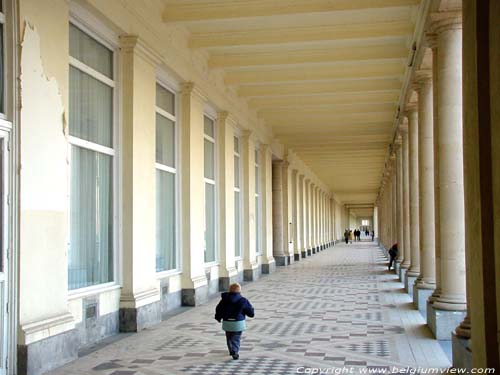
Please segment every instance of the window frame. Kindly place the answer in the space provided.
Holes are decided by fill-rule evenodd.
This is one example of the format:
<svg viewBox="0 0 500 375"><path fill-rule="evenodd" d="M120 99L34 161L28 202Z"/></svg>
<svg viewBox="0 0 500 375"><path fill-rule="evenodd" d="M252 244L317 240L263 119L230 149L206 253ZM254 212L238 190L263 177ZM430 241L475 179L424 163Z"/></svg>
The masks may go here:
<svg viewBox="0 0 500 375"><path fill-rule="evenodd" d="M69 135L69 119L67 132L68 148L68 159L69 171L71 171L72 160L71 151L74 146L108 155L113 158L112 164L113 172L112 180L113 228L113 247L112 251L113 271L113 280L105 283L80 288L70 289L67 284L68 298L69 300L120 288L122 279L121 268L121 246L120 239L121 217L120 205L122 192L120 183L121 169L121 92L120 88L121 72L119 68L119 38L87 12L77 6L71 10L68 22L68 31L71 24L110 50L113 54L113 87L105 81L110 80L107 76L102 81L102 74L89 67L84 70L79 69L85 64L74 58L68 55L68 68L73 67L87 74L112 88L113 96L112 148L104 146ZM71 215L68 214L68 227L67 250L69 254L70 242ZM70 188L71 184L71 173L68 175L68 212L71 204Z"/></svg>
<svg viewBox="0 0 500 375"><path fill-rule="evenodd" d="M238 140L238 153L234 149L234 144L233 147L233 163L236 156L238 158L239 168L238 167L239 174L238 179L239 183L239 187L236 187L233 180L233 196L234 198L234 193L239 192L239 201L234 203L234 208L238 203L239 209L239 237L240 241L239 242L239 255L236 255L236 245L234 251L235 261L243 260L243 248L242 244L243 236L243 214L242 216L243 208L242 183L243 182L242 173L242 166L243 168L241 153L241 137L239 133L235 132L233 138ZM233 170L234 172L234 165ZM236 236L236 229L235 234Z"/></svg>
<svg viewBox="0 0 500 375"><path fill-rule="evenodd" d="M154 168L171 173L175 174L175 199L176 203L175 210L175 219L176 223L174 232L176 237L175 245L176 267L170 270L156 271L156 263L155 268L156 279L158 279L182 273L181 240L181 228L182 224L181 217L181 205L177 202L181 202L181 179L180 170L181 164L180 157L181 153L180 149L181 145L180 138L181 130L180 125L182 117L178 115L181 108L180 102L181 96L177 87L167 81L164 74L157 74L156 83L173 94L174 94L174 104L175 116L158 107L155 100L155 114L159 114L174 122L174 135L175 149L174 156L175 168L172 168L155 161ZM155 146L156 148L156 139Z"/></svg>
<svg viewBox="0 0 500 375"><path fill-rule="evenodd" d="M217 119L210 109L206 109L203 113L202 121L204 125L204 118L206 117L213 121L214 127L213 137L206 134L203 126L203 148L206 139L214 144L214 180L205 177L205 173L203 168L203 176L204 182L203 186L204 196L204 206L206 206L206 183L210 184L214 186L214 252L214 260L212 261L205 262L205 248L204 251L204 267L209 267L219 265L220 254L218 249L219 239L219 200L218 195L219 191L218 184L218 154L219 148L217 142L217 138L218 134L217 129ZM206 212L204 217L205 227L206 225ZM203 163L205 163L204 154L204 148L203 151Z"/></svg>

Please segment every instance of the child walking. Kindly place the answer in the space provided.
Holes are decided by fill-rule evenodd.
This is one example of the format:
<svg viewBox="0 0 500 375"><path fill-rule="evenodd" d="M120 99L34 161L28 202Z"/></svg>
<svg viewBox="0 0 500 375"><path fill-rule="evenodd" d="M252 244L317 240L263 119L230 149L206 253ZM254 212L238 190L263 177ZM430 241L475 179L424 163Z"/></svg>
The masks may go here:
<svg viewBox="0 0 500 375"><path fill-rule="evenodd" d="M222 319L222 328L226 333L226 339L229 353L235 361L239 358L240 343L242 332L246 327L245 316L254 317L254 309L248 300L241 295L241 286L237 283L230 284L229 292L222 293L220 301L216 308L215 315L215 319L220 323Z"/></svg>

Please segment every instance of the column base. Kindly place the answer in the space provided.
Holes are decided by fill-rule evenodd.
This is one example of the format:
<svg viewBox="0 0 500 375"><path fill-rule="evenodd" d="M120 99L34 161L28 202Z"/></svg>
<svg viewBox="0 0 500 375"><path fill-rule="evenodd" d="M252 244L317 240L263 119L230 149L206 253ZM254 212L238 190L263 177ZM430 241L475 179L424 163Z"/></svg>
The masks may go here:
<svg viewBox="0 0 500 375"><path fill-rule="evenodd" d="M161 301L157 301L152 303L138 307L121 307L119 310L119 332L138 332L161 322Z"/></svg>
<svg viewBox="0 0 500 375"><path fill-rule="evenodd" d="M27 345L17 345L17 375L38 375L64 365L78 358L79 341L76 330L72 330L53 336L44 339Z"/></svg>
<svg viewBox="0 0 500 375"><path fill-rule="evenodd" d="M245 269L244 268L243 277L244 281L256 281L260 276L260 269L257 264L255 268Z"/></svg>
<svg viewBox="0 0 500 375"><path fill-rule="evenodd" d="M415 307L420 313L423 316L424 320L427 316L427 302L429 298L433 293L433 289L428 289L420 288L416 285L414 285L413 288L413 303Z"/></svg>
<svg viewBox="0 0 500 375"><path fill-rule="evenodd" d="M399 275L399 280L404 283L404 282L408 268L405 268L400 266Z"/></svg>
<svg viewBox="0 0 500 375"><path fill-rule="evenodd" d="M306 250L302 250L301 252L301 256L302 258L306 258L307 256L307 251Z"/></svg>
<svg viewBox="0 0 500 375"><path fill-rule="evenodd" d="M401 263L397 261L395 261L394 264L394 270L397 276L398 274L399 276L399 272Z"/></svg>
<svg viewBox="0 0 500 375"><path fill-rule="evenodd" d="M301 254L299 253L295 253L294 256L294 261L300 261L301 259Z"/></svg>
<svg viewBox="0 0 500 375"><path fill-rule="evenodd" d="M417 278L417 276L413 276L407 272L405 276L405 289L408 295L409 294L413 299L413 286Z"/></svg>
<svg viewBox="0 0 500 375"><path fill-rule="evenodd" d="M224 292L229 290L229 286L234 283L238 282L239 280L238 274L234 274L236 275L233 275L225 277L219 277L219 291Z"/></svg>
<svg viewBox="0 0 500 375"><path fill-rule="evenodd" d="M207 302L208 300L208 285L206 284L200 286L196 288L185 288L181 290L181 300L182 306L198 306Z"/></svg>
<svg viewBox="0 0 500 375"><path fill-rule="evenodd" d="M288 257L287 257L283 255L277 256L275 255L274 257L276 265L276 266L280 267L283 266L287 266L289 265L288 261Z"/></svg>
<svg viewBox="0 0 500 375"><path fill-rule="evenodd" d="M470 371L473 367L472 358L472 353L468 346L470 340L457 336L453 331L452 336L452 357L453 361L452 362L453 368L466 369Z"/></svg>
<svg viewBox="0 0 500 375"><path fill-rule="evenodd" d="M312 254L312 249L307 249L307 256L311 256Z"/></svg>
<svg viewBox="0 0 500 375"><path fill-rule="evenodd" d="M275 272L276 268L276 264L275 261L273 261L266 264L262 264L261 266L261 270L262 274L269 274Z"/></svg>
<svg viewBox="0 0 500 375"><path fill-rule="evenodd" d="M434 308L434 304L427 304L427 323L433 334L436 339L441 340L451 340L452 332L454 332L456 327L460 324L465 317L467 311L442 310Z"/></svg>

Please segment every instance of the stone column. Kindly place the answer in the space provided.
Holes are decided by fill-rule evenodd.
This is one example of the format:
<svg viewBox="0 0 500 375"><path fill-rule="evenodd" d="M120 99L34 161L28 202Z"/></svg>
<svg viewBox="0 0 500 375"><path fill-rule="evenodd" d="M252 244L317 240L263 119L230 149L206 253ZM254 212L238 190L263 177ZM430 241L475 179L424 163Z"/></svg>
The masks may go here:
<svg viewBox="0 0 500 375"><path fill-rule="evenodd" d="M295 261L300 261L299 228L299 191L299 177L297 169L293 169L291 173L291 188L292 192L291 196L292 210L292 234L291 236L292 240L293 252L293 256Z"/></svg>
<svg viewBox="0 0 500 375"><path fill-rule="evenodd" d="M374 237L374 241L378 242L379 234L379 218L378 213L379 207L378 205L374 207L373 213Z"/></svg>
<svg viewBox="0 0 500 375"><path fill-rule="evenodd" d="M399 270L401 265L404 261L404 241L403 204L403 159L402 142L402 138L400 134L396 138L396 153L397 173L396 171L397 179L396 193L397 205L397 220L398 224L397 237L398 249L399 251L396 269L396 273L399 274Z"/></svg>
<svg viewBox="0 0 500 375"><path fill-rule="evenodd" d="M290 163L285 160L282 165L283 170L282 175L282 180L283 188L282 186L283 196L283 233L284 237L283 241L284 249L284 253L287 258L286 265L292 264L294 260L293 249L293 231L292 224L293 226L292 211L292 183Z"/></svg>
<svg viewBox="0 0 500 375"><path fill-rule="evenodd" d="M439 148L439 213L441 256L441 292L431 307L429 325L437 339L451 339L450 333L461 321L465 317L466 303L465 245L465 226L463 173L462 102L462 71L461 67L462 57L462 34L461 13L434 13L432 16L435 21L434 28L438 38L438 114Z"/></svg>
<svg viewBox="0 0 500 375"><path fill-rule="evenodd" d="M305 257L304 229L305 218L304 211L304 175L300 174L297 181L297 240L298 254L301 258Z"/></svg>
<svg viewBox="0 0 500 375"><path fill-rule="evenodd" d="M404 244L403 248L404 254L404 260L400 268L400 279L403 283L406 278L406 273L411 263L410 229L410 217L409 186L409 138L407 121L400 125L402 135L403 177L403 232Z"/></svg>
<svg viewBox="0 0 500 375"><path fill-rule="evenodd" d="M463 69L468 75L463 77L464 147L465 224L467 278L467 317L457 329L453 339L453 368L500 368L500 342L499 338L500 316L499 294L500 290L500 228L500 151L500 97L498 93L500 89L500 23L500 9L498 1L480 1L467 0L463 2L463 22L464 26L463 47ZM471 335L470 319L473 330ZM484 43L487 37L490 43Z"/></svg>
<svg viewBox="0 0 500 375"><path fill-rule="evenodd" d="M237 281L238 276L238 272L235 266L235 253L234 249L235 245L234 203L234 133L233 129L236 124L235 120L226 112L219 112L217 116L218 154L217 160L219 171L218 176L218 185L219 213L220 222L218 229L220 266L219 271L219 282L218 289L222 291L227 291L230 284Z"/></svg>
<svg viewBox="0 0 500 375"><path fill-rule="evenodd" d="M193 306L206 303L208 290L204 267L203 241L204 237L204 191L203 158L203 112L207 97L192 83L185 83L182 88L181 117L183 125L181 129L181 150L183 163L186 172L181 174L181 188L182 196L186 198L181 200L182 224L183 228L190 228L181 233L183 246L181 251L183 262L182 285L182 305ZM200 206L203 211L200 213Z"/></svg>
<svg viewBox="0 0 500 375"><path fill-rule="evenodd" d="M395 151L391 157L393 166L392 168L391 185L391 199L390 204L391 208L392 228L392 233L390 246L397 242L398 225L397 216L397 164L396 155Z"/></svg>
<svg viewBox="0 0 500 375"><path fill-rule="evenodd" d="M433 147L434 161L433 165L434 171L434 201L435 223L435 237L434 241L435 247L435 275L436 285L432 295L429 297L428 304L433 303L440 293L441 278L440 245L440 223L438 214L440 205L439 204L439 140L438 117L438 64L437 35L434 33L426 33L426 40L428 45L432 50L432 76L433 98Z"/></svg>
<svg viewBox="0 0 500 375"><path fill-rule="evenodd" d="M420 256L419 233L419 199L418 186L419 180L418 171L418 114L416 106L407 106L408 113L409 133L409 179L410 209L410 231L411 263L407 273L406 272L405 287L408 294L413 298L413 285L420 272Z"/></svg>
<svg viewBox="0 0 500 375"><path fill-rule="evenodd" d="M284 230L283 226L284 222L283 215L284 209L283 205L284 201L283 190L283 167L284 161L272 161L272 190L273 212L273 256L277 266L286 266L287 262L284 250Z"/></svg>
<svg viewBox="0 0 500 375"><path fill-rule="evenodd" d="M304 227L305 232L304 236L305 240L305 246L306 256L311 256L312 252L311 251L311 200L310 198L311 182L309 179L305 179L305 187L304 191L305 201L305 229Z"/></svg>
<svg viewBox="0 0 500 375"><path fill-rule="evenodd" d="M316 193L316 185L312 183L311 184L311 192L310 190L311 198L311 250L314 255L316 252L317 243L316 232L316 201L315 197Z"/></svg>
<svg viewBox="0 0 500 375"><path fill-rule="evenodd" d="M432 83L432 74L430 70L421 70L416 72L416 79L418 83L419 118L418 135L419 181L419 205L420 213L419 217L420 243L420 274L414 286L414 304L425 318L427 315L426 310L427 301L435 287L435 243L434 180L433 125L433 106Z"/></svg>
<svg viewBox="0 0 500 375"><path fill-rule="evenodd" d="M255 205L255 142L254 135L248 131L244 131L241 137L242 185L242 243L243 265L243 277L245 281L255 281L259 276L259 271L256 253L256 229L255 216L256 212Z"/></svg>
<svg viewBox="0 0 500 375"><path fill-rule="evenodd" d="M272 202L273 198L272 185L272 155L270 145L261 143L259 149L262 170L261 174L262 178L261 200L262 216L262 258L261 270L263 274L268 274L274 272L276 264L273 255L273 207Z"/></svg>

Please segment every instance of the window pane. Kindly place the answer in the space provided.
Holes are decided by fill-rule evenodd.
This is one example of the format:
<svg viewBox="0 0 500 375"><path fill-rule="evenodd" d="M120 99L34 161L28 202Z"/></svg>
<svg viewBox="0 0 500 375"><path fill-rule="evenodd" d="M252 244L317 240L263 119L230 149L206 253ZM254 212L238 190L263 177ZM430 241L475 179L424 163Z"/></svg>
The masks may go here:
<svg viewBox="0 0 500 375"><path fill-rule="evenodd" d="M112 157L97 152L84 149L76 146L72 146L71 167L70 228L70 244L68 258L68 289L75 289L113 281L113 186Z"/></svg>
<svg viewBox="0 0 500 375"><path fill-rule="evenodd" d="M156 171L156 196L157 200L156 221L156 272L168 270L176 269L176 237L175 232L176 214L175 191L175 174L159 170Z"/></svg>
<svg viewBox="0 0 500 375"><path fill-rule="evenodd" d="M234 156L234 186L237 188L241 187L240 186L240 158L236 156Z"/></svg>
<svg viewBox="0 0 500 375"><path fill-rule="evenodd" d="M238 137L234 137L234 152L239 154L239 139Z"/></svg>
<svg viewBox="0 0 500 375"><path fill-rule="evenodd" d="M109 147L112 147L113 110L113 89L90 76L73 67L70 67L70 74L69 130L71 135L85 140Z"/></svg>
<svg viewBox="0 0 500 375"><path fill-rule="evenodd" d="M210 141L206 139L204 141L204 177L210 179L214 180L215 178L215 144Z"/></svg>
<svg viewBox="0 0 500 375"><path fill-rule="evenodd" d="M109 78L113 79L113 52L103 45L70 23L69 48L70 55L86 65L106 76Z"/></svg>
<svg viewBox="0 0 500 375"><path fill-rule="evenodd" d="M241 220L240 213L241 207L240 196L240 192L235 191L234 193L235 219L234 217L235 223L235 256L237 257L241 256Z"/></svg>
<svg viewBox="0 0 500 375"><path fill-rule="evenodd" d="M211 184L205 183L205 262L210 262L215 261L215 186Z"/></svg>
<svg viewBox="0 0 500 375"><path fill-rule="evenodd" d="M259 197L255 197L255 215L256 235L256 253L259 254L261 245L260 241L260 206Z"/></svg>
<svg viewBox="0 0 500 375"><path fill-rule="evenodd" d="M156 162L170 167L175 168L175 123L157 113L156 116Z"/></svg>
<svg viewBox="0 0 500 375"><path fill-rule="evenodd" d="M213 138L215 138L214 126L214 122L213 120L206 116L204 116L204 134L205 134Z"/></svg>
<svg viewBox="0 0 500 375"><path fill-rule="evenodd" d="M171 92L160 85L156 83L156 106L175 116L175 95Z"/></svg>

